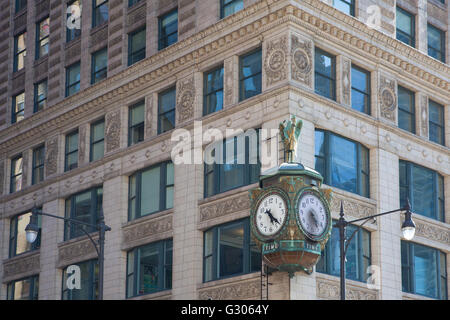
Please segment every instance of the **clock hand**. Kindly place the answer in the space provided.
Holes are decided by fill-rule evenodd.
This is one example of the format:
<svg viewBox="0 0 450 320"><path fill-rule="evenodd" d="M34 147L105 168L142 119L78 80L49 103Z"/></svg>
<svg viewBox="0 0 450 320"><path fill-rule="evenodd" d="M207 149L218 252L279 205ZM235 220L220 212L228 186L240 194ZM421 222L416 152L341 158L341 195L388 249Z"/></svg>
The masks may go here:
<svg viewBox="0 0 450 320"><path fill-rule="evenodd" d="M318 222L316 217L313 211L311 210L310 212L313 219L313 221L316 227L318 227Z"/></svg>
<svg viewBox="0 0 450 320"><path fill-rule="evenodd" d="M281 223L271 214L271 210L269 209L267 209L265 213L268 214L269 217L272 224L274 223L274 221L279 224Z"/></svg>

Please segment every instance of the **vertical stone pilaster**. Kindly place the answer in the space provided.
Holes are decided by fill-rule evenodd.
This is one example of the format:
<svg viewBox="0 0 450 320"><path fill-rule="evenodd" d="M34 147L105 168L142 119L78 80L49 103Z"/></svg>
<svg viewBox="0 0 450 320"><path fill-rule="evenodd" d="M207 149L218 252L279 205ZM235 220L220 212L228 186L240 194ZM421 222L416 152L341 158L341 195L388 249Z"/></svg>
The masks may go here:
<svg viewBox="0 0 450 320"><path fill-rule="evenodd" d="M9 250L9 219L7 219L3 215L0 219L0 300L6 300L7 290L7 285L3 283L3 262L8 258Z"/></svg>
<svg viewBox="0 0 450 320"><path fill-rule="evenodd" d="M297 145L297 155L299 155L298 161L304 165L314 169L315 159L315 143L314 145L315 137L315 128L314 123L303 119L302 118L303 124L301 132L299 139L299 143Z"/></svg>
<svg viewBox="0 0 450 320"><path fill-rule="evenodd" d="M119 0L114 0L109 2L108 42L108 77L109 77L121 71L123 64L126 58L123 51L126 47L124 44L126 36L124 33L123 20L124 22L124 2ZM126 7L128 4L126 2Z"/></svg>
<svg viewBox="0 0 450 320"><path fill-rule="evenodd" d="M428 44L427 37L428 39L427 24L427 6L428 0L417 0L417 5L418 13L416 21L416 48L423 53L427 55L428 53Z"/></svg>
<svg viewBox="0 0 450 320"><path fill-rule="evenodd" d="M416 100L415 98L416 106L416 120L417 118L416 125L416 133L421 136L427 139L428 139L429 135L429 115L428 100L428 96L420 92L416 94Z"/></svg>
<svg viewBox="0 0 450 320"><path fill-rule="evenodd" d="M262 90L264 91L285 81L288 79L288 37L285 33L274 36L273 38L265 39L263 45L263 63Z"/></svg>
<svg viewBox="0 0 450 320"><path fill-rule="evenodd" d="M50 6L50 26L49 45L48 72L48 91L47 106L53 105L59 102L64 97L65 75L65 71L63 63L64 55L64 45L66 41L66 16L65 12L67 8L66 2L58 1L51 1Z"/></svg>
<svg viewBox="0 0 450 320"><path fill-rule="evenodd" d="M397 88L397 82L392 76L386 75L379 73L379 85L378 94L380 114L379 116L384 120L392 122L396 124L397 122L397 105L398 101Z"/></svg>
<svg viewBox="0 0 450 320"><path fill-rule="evenodd" d="M23 189L27 187L27 186L32 183L28 183L31 182L31 177L28 171L29 171L30 165L29 167L30 154L29 150L25 150L22 154L22 185L21 189Z"/></svg>
<svg viewBox="0 0 450 320"><path fill-rule="evenodd" d="M5 176L6 178L5 171L5 161L0 161L0 195L2 195L4 194L5 182Z"/></svg>
<svg viewBox="0 0 450 320"><path fill-rule="evenodd" d="M224 60L224 109L234 104L238 103L239 97L239 56L232 56Z"/></svg>
<svg viewBox="0 0 450 320"><path fill-rule="evenodd" d="M291 79L311 90L313 90L314 86L314 44L312 40L305 38L299 34L292 32L290 36L290 60L290 73Z"/></svg>
<svg viewBox="0 0 450 320"><path fill-rule="evenodd" d="M79 127L79 166L80 166L89 162L90 144L90 125L88 124L84 124Z"/></svg>
<svg viewBox="0 0 450 320"><path fill-rule="evenodd" d="M337 73L338 77L337 77L336 81L337 101L346 106L351 108L351 60L345 56L339 55L337 58Z"/></svg>
<svg viewBox="0 0 450 320"><path fill-rule="evenodd" d="M194 111L193 109L194 119L202 118L203 114L203 94L204 90L203 85L203 73L201 72L194 72L193 76L194 88L196 89L194 93L195 96L194 101Z"/></svg>
<svg viewBox="0 0 450 320"><path fill-rule="evenodd" d="M308 275L303 272L297 272L294 277L290 281L290 300L317 300L316 287L316 278L313 273L313 275ZM285 272L285 276L289 276L286 274Z"/></svg>
<svg viewBox="0 0 450 320"><path fill-rule="evenodd" d="M444 117L445 135L445 145L450 148L450 103L445 105L444 106ZM448 206L447 208L449 208Z"/></svg>
<svg viewBox="0 0 450 320"><path fill-rule="evenodd" d="M46 178L47 178L58 173L59 154L58 149L59 151L59 136L54 136L46 141L45 152L46 152L45 159L45 174ZM62 152L64 152L63 148L62 150L61 148Z"/></svg>
<svg viewBox="0 0 450 320"><path fill-rule="evenodd" d="M153 119L157 117L157 113L155 113L154 105L156 104L153 94L149 94L145 99L145 139L149 139L151 136L156 135L156 132L155 127L153 123Z"/></svg>
<svg viewBox="0 0 450 320"><path fill-rule="evenodd" d="M111 152L121 147L121 114L120 110L116 110L107 114L105 118L106 123L105 130L105 145L106 143L105 153Z"/></svg>
<svg viewBox="0 0 450 320"><path fill-rule="evenodd" d="M195 107L198 103L197 104L195 82L195 78L193 74L178 81L176 85L176 124L177 126L194 118Z"/></svg>

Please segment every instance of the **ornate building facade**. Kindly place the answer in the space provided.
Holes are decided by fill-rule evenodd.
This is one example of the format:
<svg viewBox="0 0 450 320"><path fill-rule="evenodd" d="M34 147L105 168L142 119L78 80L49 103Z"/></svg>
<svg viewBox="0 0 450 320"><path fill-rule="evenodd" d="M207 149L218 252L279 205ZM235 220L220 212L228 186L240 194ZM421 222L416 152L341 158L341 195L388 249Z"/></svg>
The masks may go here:
<svg viewBox="0 0 450 320"><path fill-rule="evenodd" d="M333 189L332 216L337 219L341 202L348 220L400 208L410 199L417 233L411 243L401 239L401 214L384 216L365 224L353 241L347 260L347 299L448 299L450 264L450 58L450 0L261 0L162 0L0 1L0 296L0 299L91 299L96 298L97 254L89 239L78 230L50 217L41 217L38 243L27 244L24 232L33 206L55 215L95 223L101 207L110 230L106 233L104 299L339 299L338 242L334 232L313 274L297 273L291 280L285 272L264 273L258 253L253 247L248 224L250 206L248 190L258 185L258 174L270 168L263 163L252 165L188 163L172 164L172 153L179 140L173 138L177 128L204 142L192 145L194 151L205 150L209 142L204 133L207 129L277 130L279 123L294 115L303 121L297 161L322 173L326 185ZM278 135L259 136L259 143L269 145L274 139L279 147L270 149L281 165L283 161L283 146ZM81 290L66 287L72 264L81 268ZM203 132L196 131L200 120Z"/></svg>

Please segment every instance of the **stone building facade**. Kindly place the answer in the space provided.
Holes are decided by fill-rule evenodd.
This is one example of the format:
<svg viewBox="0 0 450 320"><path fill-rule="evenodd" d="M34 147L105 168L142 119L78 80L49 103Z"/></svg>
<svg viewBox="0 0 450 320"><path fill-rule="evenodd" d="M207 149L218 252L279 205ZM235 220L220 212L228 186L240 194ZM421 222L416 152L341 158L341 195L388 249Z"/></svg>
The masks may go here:
<svg viewBox="0 0 450 320"><path fill-rule="evenodd" d="M242 0L242 9L221 19L221 1L179 0L138 1L108 0L108 20L92 29L93 6L90 1L82 0L81 36L66 43L67 1L33 0L17 12L14 1L0 0L0 215L0 299L6 299L9 286L15 281L37 275L39 280L38 299L62 299L63 271L67 266L96 258L96 252L86 236L65 240L63 222L42 216L40 248L11 256L11 225L15 218L37 206L49 213L65 216L67 199L80 192L102 185L105 222L113 229L106 233L104 299L126 299L127 292L127 252L144 245L168 239L173 240L171 282L170 289L131 297L137 299L339 299L339 277L322 272L298 273L291 280L286 273L274 272L269 277L272 284L266 291L259 271L204 282L204 233L212 228L250 216L248 190L258 184L253 183L205 197L205 169L203 164L174 164L173 207L133 220L129 219L129 188L131 176L141 170L171 159L171 152L177 143L171 139L173 131L158 133L159 97L168 88L175 87L175 129L186 129L193 138L202 134L194 131L195 121L201 121L204 129L277 129L280 122L294 115L303 121L298 160L308 167L315 168L316 129L324 130L359 143L369 150L369 195L363 196L333 186L332 216L337 219L341 200L348 220L400 208L400 160L430 169L442 177L443 194L437 201L444 205L442 220L413 214L417 229L413 242L436 250L445 258L439 269L441 298L448 298L450 266L450 73L449 61L450 1L357 0L353 2L353 16L339 10L332 0ZM348 299L428 299L422 295L404 291L402 283L401 215L392 214L363 225L370 235L371 264L378 267L379 286L375 289L360 281L347 280ZM240 57L261 47L261 93L247 99L240 99ZM315 48L319 48L334 57L335 99L326 98L315 91ZM222 64L223 68L223 110L204 115L204 74ZM365 69L370 77L369 114L352 109L352 65ZM176 7L178 11L178 42L158 51L158 18ZM414 133L399 128L399 85L414 92ZM415 48L396 39L396 9L399 5L415 18ZM145 106L143 140L129 147L129 107L142 100ZM429 101L442 105L444 144L430 141ZM427 24L432 24L444 32L444 63L428 55ZM145 27L145 58L129 66L130 33ZM92 54L107 46L107 78L91 85ZM104 156L91 162L92 123L104 118ZM35 60L37 22L49 16L48 54ZM77 168L65 171L66 136L78 129ZM80 60L79 92L66 97L66 69ZM14 72L15 37L27 30L24 68ZM47 78L46 106L34 113L35 84ZM43 180L33 183L35 147L44 145ZM21 154L21 189L11 193L12 162ZM14 99L22 91L25 99L23 120L12 123ZM372 16L371 6L380 13L377 27L367 23ZM282 164L282 145L279 140L278 160ZM193 147L205 149L207 142ZM269 144L274 135L261 142Z"/></svg>

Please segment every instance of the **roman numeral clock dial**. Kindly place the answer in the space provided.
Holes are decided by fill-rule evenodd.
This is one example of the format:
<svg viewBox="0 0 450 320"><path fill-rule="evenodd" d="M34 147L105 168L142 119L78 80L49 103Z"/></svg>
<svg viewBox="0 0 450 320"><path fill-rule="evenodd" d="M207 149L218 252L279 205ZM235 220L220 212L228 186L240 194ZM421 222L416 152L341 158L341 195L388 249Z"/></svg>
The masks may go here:
<svg viewBox="0 0 450 320"><path fill-rule="evenodd" d="M285 201L279 194L273 193L264 197L260 202L257 208L255 219L255 225L257 230L261 235L265 237L269 237L273 236L279 232L284 224L286 220L287 214L287 207Z"/></svg>

